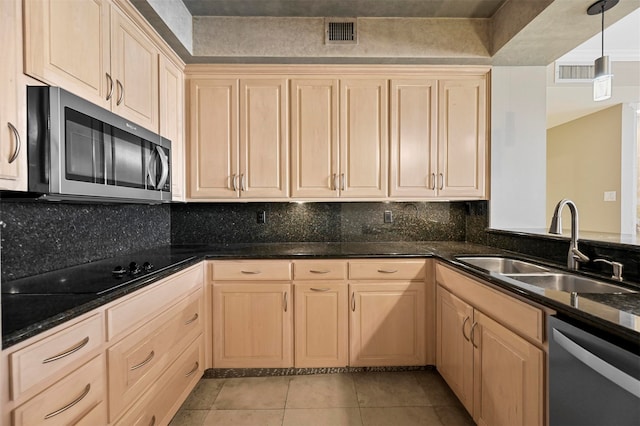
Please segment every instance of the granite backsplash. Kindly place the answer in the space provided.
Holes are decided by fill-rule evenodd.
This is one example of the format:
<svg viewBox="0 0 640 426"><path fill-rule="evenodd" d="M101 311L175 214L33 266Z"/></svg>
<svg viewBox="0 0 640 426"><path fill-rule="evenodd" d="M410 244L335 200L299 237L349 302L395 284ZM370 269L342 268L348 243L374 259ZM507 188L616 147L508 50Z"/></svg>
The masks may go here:
<svg viewBox="0 0 640 426"><path fill-rule="evenodd" d="M69 204L65 203L9 201L1 200L0 205L0 220L5 224L0 228L1 252L1 281L10 280L141 250L170 244L170 205L112 204Z"/></svg>
<svg viewBox="0 0 640 426"><path fill-rule="evenodd" d="M265 243L272 242L347 242L406 241L430 241L441 240L464 241L466 237L466 219L471 206L479 203L485 206L472 209L482 212L486 220L486 202L387 202L332 202L328 203L218 203L172 205L171 214L171 238L173 244ZM257 223L257 214L264 211L267 219L263 224ZM392 223L384 223L385 211L391 212Z"/></svg>

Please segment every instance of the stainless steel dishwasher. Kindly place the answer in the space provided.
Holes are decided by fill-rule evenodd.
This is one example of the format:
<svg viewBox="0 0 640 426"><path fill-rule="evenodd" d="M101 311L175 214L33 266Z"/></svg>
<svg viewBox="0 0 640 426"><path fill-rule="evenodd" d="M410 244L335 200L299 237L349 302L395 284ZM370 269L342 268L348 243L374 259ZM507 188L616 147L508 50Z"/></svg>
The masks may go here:
<svg viewBox="0 0 640 426"><path fill-rule="evenodd" d="M640 356L573 325L551 316L548 323L549 339L549 422L551 426L588 426L640 425Z"/></svg>

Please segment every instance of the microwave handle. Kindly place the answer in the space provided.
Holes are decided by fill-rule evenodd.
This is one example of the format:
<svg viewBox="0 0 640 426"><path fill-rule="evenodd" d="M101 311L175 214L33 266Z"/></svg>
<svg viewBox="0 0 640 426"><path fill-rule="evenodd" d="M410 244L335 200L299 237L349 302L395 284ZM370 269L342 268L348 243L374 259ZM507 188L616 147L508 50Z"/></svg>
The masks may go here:
<svg viewBox="0 0 640 426"><path fill-rule="evenodd" d="M168 178L169 174L169 165L168 158L162 150L161 146L156 146L156 149L159 155L159 158L161 162L162 167L162 171L160 179L157 186L158 190L162 190Z"/></svg>

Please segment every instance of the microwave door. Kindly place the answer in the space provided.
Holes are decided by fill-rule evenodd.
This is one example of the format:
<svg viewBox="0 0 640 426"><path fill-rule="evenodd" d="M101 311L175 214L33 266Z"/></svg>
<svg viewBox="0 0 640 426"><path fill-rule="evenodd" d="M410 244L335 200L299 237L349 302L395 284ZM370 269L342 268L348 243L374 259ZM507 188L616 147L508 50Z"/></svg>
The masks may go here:
<svg viewBox="0 0 640 426"><path fill-rule="evenodd" d="M140 189L146 189L146 175L149 153L148 142L141 138L133 135L118 128L112 127L111 150L111 163L108 179L110 185Z"/></svg>
<svg viewBox="0 0 640 426"><path fill-rule="evenodd" d="M66 129L64 147L64 177L66 181L72 181L105 184L105 149L103 123L78 112L67 108L65 112L65 123Z"/></svg>

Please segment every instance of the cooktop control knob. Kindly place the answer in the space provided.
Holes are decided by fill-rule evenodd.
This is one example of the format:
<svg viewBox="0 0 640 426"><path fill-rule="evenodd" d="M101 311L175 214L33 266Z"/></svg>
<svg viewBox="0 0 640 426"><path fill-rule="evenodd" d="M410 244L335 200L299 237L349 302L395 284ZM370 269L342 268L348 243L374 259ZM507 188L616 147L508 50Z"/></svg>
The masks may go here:
<svg viewBox="0 0 640 426"><path fill-rule="evenodd" d="M141 267L135 262L131 262L129 265L129 270L130 274L135 275L141 272Z"/></svg>
<svg viewBox="0 0 640 426"><path fill-rule="evenodd" d="M117 277L121 277L125 275L127 272L127 270L121 266L119 265L112 270L112 274Z"/></svg>
<svg viewBox="0 0 640 426"><path fill-rule="evenodd" d="M146 261L148 262L144 262L142 266L143 270L147 272L151 271L153 269L153 265L150 262Z"/></svg>

